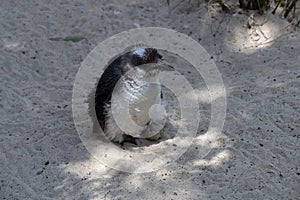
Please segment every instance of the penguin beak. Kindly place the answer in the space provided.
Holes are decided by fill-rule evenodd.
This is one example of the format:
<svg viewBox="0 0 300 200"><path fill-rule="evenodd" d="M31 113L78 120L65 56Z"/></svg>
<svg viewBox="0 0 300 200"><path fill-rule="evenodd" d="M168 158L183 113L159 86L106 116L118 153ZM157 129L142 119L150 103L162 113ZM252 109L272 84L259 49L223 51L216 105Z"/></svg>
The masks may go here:
<svg viewBox="0 0 300 200"><path fill-rule="evenodd" d="M175 68L168 63L162 60L159 60L157 64L159 65L159 69L162 71L175 71Z"/></svg>

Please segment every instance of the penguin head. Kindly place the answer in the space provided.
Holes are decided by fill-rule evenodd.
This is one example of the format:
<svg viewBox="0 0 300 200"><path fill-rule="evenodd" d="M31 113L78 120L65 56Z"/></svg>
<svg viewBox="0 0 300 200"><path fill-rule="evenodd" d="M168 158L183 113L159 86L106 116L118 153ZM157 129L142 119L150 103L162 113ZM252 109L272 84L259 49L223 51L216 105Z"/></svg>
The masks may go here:
<svg viewBox="0 0 300 200"><path fill-rule="evenodd" d="M158 53L156 49L152 48L138 48L129 52L128 52L122 56L121 70L121 74L123 74L123 75L130 70L136 67L147 64L152 63L156 63L159 61L158 60L162 59L162 56Z"/></svg>
<svg viewBox="0 0 300 200"><path fill-rule="evenodd" d="M133 65L135 66L144 65L142 64L157 63L161 58L162 60L162 55L160 55L156 49L152 48L139 48L135 50L131 53L131 60Z"/></svg>

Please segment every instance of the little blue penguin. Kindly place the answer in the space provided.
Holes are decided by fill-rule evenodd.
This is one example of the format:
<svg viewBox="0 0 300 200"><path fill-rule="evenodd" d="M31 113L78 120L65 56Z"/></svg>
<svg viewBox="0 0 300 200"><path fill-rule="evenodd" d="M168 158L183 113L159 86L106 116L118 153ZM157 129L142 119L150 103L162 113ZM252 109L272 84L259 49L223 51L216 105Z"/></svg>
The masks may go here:
<svg viewBox="0 0 300 200"><path fill-rule="evenodd" d="M137 48L121 55L114 60L105 69L97 85L95 96L95 108L98 121L107 139L114 142L121 143L127 140L131 141L136 138L146 138L150 140L159 140L163 135L163 129L166 119L166 113L162 101L163 96L161 91L161 87L159 83L158 74L163 71L174 71L173 67L163 61L162 57L155 48Z"/></svg>

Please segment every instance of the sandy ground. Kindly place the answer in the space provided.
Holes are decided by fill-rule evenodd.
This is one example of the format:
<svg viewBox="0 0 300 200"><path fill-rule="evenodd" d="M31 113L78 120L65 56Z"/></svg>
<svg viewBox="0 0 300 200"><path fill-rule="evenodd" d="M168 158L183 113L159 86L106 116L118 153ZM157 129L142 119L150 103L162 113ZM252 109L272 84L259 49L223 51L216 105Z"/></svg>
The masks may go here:
<svg viewBox="0 0 300 200"><path fill-rule="evenodd" d="M277 15L269 15L267 23L248 31L244 26L250 13L236 14L226 14L204 4L197 7L197 1L190 3L184 2L174 8L178 1L171 1L172 13L168 14L168 8L165 1L124 1L120 4L116 1L71 0L53 1L10 1L2 0L0 8L0 54L1 58L0 113L1 118L0 145L0 199L292 199L300 199L300 126L300 35L288 23ZM108 37L120 32L140 26L158 26L173 29L186 34L198 41L212 56L222 75L227 93L227 115L223 131L224 137L216 138L214 148L205 158L197 157L197 143L193 144L177 161L166 167L155 172L143 174L131 174L117 171L102 165L90 155L82 143L76 131L72 116L72 89L76 74L82 61L95 46ZM51 41L47 38L68 36L81 35L88 39L78 42ZM206 126L202 125L198 132L205 131ZM257 21L264 21L265 16L256 18ZM209 120L209 114L204 124Z"/></svg>

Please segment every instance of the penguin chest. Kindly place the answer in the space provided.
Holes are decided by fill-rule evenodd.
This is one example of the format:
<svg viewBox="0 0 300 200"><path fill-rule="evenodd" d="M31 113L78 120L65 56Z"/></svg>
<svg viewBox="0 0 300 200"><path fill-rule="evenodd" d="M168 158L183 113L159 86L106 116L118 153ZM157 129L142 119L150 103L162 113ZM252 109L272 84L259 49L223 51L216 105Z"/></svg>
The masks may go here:
<svg viewBox="0 0 300 200"><path fill-rule="evenodd" d="M160 96L161 94L161 89L160 85L156 84L146 84L136 90L139 92L134 92L131 99L129 101L129 110L130 116L138 125L142 126L146 126L150 120L149 111L150 108L155 104L160 104L161 100Z"/></svg>
<svg viewBox="0 0 300 200"><path fill-rule="evenodd" d="M157 84L150 83L142 84L134 82L126 81L117 88L113 96L111 104L111 108L114 120L119 128L127 134L135 137L139 137L142 131L144 131L151 119L149 115L149 110L153 104L160 104L161 100L161 85Z"/></svg>

